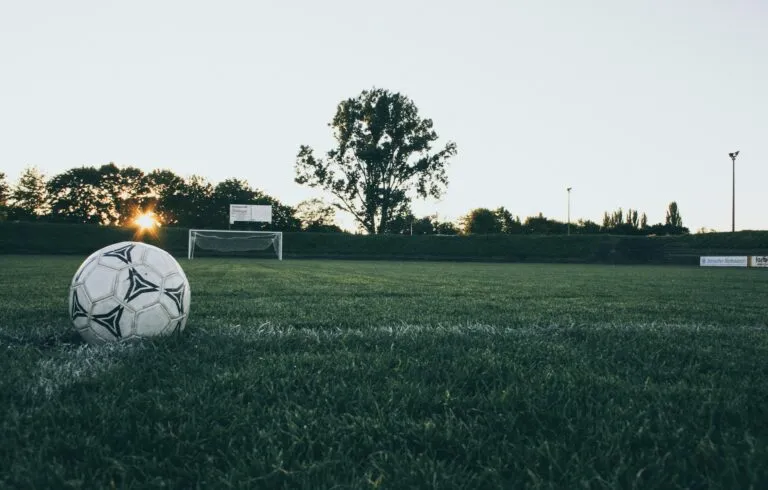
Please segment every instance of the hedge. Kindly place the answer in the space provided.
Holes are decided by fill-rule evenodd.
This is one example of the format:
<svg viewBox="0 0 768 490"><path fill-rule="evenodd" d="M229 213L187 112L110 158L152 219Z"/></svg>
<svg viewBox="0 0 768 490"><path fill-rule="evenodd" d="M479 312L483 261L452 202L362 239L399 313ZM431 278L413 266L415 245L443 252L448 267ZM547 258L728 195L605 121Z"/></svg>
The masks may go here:
<svg viewBox="0 0 768 490"><path fill-rule="evenodd" d="M734 233L715 233L661 237L601 235L494 235L448 236L422 235L418 236L386 235L371 236L335 233L285 232L283 248L284 258L341 258L407 260L437 260L600 263L661 263L698 264L699 255L768 255L768 231L746 231ZM138 240L160 246L179 258L187 255L188 230L183 228L163 227L156 236L136 236L134 229L88 225L30 222L0 222L0 254L67 254L86 255L108 244L128 240Z"/></svg>

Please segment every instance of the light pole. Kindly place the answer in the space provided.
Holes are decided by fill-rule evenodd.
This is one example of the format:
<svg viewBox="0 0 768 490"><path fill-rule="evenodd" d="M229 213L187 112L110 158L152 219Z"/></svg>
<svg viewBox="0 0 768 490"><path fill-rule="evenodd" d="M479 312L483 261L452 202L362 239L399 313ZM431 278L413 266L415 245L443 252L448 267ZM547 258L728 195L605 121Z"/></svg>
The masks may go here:
<svg viewBox="0 0 768 490"><path fill-rule="evenodd" d="M567 215L567 235L570 235L570 198L572 187L568 187L567 189L568 195L568 203L567 210L568 208Z"/></svg>
<svg viewBox="0 0 768 490"><path fill-rule="evenodd" d="M735 232L735 160L739 153L739 151L729 153L729 156L732 160L732 232Z"/></svg>

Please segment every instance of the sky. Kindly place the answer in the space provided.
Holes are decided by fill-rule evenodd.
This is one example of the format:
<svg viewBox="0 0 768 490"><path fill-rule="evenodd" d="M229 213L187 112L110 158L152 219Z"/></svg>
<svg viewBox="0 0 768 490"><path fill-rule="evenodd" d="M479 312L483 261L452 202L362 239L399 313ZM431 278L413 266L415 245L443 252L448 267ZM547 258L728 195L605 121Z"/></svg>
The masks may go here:
<svg viewBox="0 0 768 490"><path fill-rule="evenodd" d="M168 168L183 176L202 175L214 183L236 177L292 206L307 198L332 196L294 183L294 161L300 145L308 144L321 154L333 147L330 123L338 103L374 86L407 95L423 117L432 119L441 142L455 141L459 151L448 167L449 186L441 200L414 201L415 215L437 214L440 220L455 220L474 208L503 206L521 218L539 214L566 222L569 198L571 222L586 218L601 223L603 212L631 208L647 213L649 223L663 222L668 203L677 201L685 227L731 230L732 162L727 153L736 151L736 229L767 229L768 133L768 3L763 0L580 0L462 0L392 0L384 3L358 0L145 0L119 1L0 0L0 169L13 183L27 166L36 166L48 176L76 167L112 163L144 169ZM342 226L352 227L351 218L339 216Z"/></svg>

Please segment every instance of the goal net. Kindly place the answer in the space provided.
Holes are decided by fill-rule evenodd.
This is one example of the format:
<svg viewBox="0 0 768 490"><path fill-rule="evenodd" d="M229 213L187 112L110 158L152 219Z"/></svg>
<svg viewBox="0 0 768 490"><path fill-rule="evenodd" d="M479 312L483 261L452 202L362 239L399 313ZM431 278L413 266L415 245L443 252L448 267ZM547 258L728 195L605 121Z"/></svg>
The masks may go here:
<svg viewBox="0 0 768 490"><path fill-rule="evenodd" d="M198 252L205 251L205 255L266 256L276 254L279 260L282 260L282 232L262 231L207 230L190 229L189 232L188 259L193 259Z"/></svg>

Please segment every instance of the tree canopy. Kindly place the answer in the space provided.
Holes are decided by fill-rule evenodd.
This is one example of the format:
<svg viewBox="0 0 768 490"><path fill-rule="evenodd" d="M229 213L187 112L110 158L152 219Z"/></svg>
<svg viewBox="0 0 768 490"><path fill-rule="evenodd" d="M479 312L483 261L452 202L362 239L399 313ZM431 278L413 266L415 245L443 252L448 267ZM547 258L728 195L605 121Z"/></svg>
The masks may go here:
<svg viewBox="0 0 768 490"><path fill-rule="evenodd" d="M496 214L491 210L487 208L475 208L462 219L462 227L465 234L496 234L502 232L502 224Z"/></svg>
<svg viewBox="0 0 768 490"><path fill-rule="evenodd" d="M49 212L48 195L45 182L45 177L37 167L29 167L24 170L10 195L9 202L10 206L8 214L10 219L35 219Z"/></svg>
<svg viewBox="0 0 768 490"><path fill-rule="evenodd" d="M16 185L9 189L4 184L4 178L0 174L0 216L7 214L9 220L43 219L49 221L114 225L129 225L138 212L152 210L164 225L204 228L225 228L229 226L229 204L272 204L273 223L252 223L247 226L252 229L271 229L285 231L300 230L300 223L293 208L282 203L277 199L251 187L245 180L233 178L214 185L201 176L181 177L169 170L159 169L146 174L136 167L120 167L110 163L99 167L85 166L70 169L48 179L34 167L25 169ZM325 231L338 231L329 225ZM7 194L8 206L2 207Z"/></svg>
<svg viewBox="0 0 768 490"><path fill-rule="evenodd" d="M450 141L437 151L432 150L438 137L431 119L422 118L412 100L402 94L374 88L340 103L330 124L337 146L328 151L323 159L315 157L313 149L305 144L300 147L295 165L297 183L320 188L334 195L333 205L342 210L349 212L368 233L374 234L388 231L391 222L406 212L413 197L440 197L448 185L446 168L449 161L456 153L456 144Z"/></svg>
<svg viewBox="0 0 768 490"><path fill-rule="evenodd" d="M302 230L316 232L337 232L342 230L335 224L336 213L335 208L317 197L300 202L296 207L295 217L300 221Z"/></svg>

